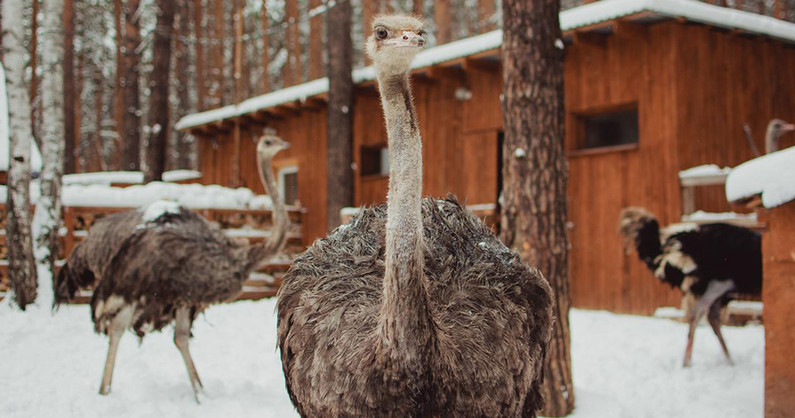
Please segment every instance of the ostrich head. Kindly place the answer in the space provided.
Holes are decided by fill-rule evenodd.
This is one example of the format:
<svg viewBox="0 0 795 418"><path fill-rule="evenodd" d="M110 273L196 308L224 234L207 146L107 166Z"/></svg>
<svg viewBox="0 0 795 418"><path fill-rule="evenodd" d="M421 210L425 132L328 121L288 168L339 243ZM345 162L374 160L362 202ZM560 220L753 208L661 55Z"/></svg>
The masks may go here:
<svg viewBox="0 0 795 418"><path fill-rule="evenodd" d="M290 144L279 137L275 135L266 133L260 137L257 146L257 154L262 157L272 158L275 155L282 150L289 148Z"/></svg>
<svg viewBox="0 0 795 418"><path fill-rule="evenodd" d="M778 140L780 136L790 131L795 131L795 125L786 122L780 119L773 119L768 124L766 136L766 153L770 153L776 151L778 148Z"/></svg>
<svg viewBox="0 0 795 418"><path fill-rule="evenodd" d="M408 72L412 60L425 44L423 22L415 17L402 15L388 15L375 18L372 25L373 31L366 43L367 54L373 61L376 68L380 73L388 75L396 75Z"/></svg>

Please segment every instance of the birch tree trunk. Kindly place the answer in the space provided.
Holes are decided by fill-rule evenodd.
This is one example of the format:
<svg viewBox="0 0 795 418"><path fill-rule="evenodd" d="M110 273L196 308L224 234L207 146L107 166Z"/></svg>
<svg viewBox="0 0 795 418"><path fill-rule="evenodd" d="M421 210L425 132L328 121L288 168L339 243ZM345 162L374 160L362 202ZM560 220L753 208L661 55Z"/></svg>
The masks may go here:
<svg viewBox="0 0 795 418"><path fill-rule="evenodd" d="M31 226L29 184L30 180L32 132L31 125L29 92L24 82L25 66L25 57L23 31L21 16L23 1L3 0L2 5L2 22L3 34L2 43L4 48L3 60L7 69L7 81L5 71L1 71L0 88L5 90L0 98L0 118L8 118L0 129L8 125L10 155L9 155L7 211L6 216L6 231L10 278L16 304L23 310L37 298L37 275L33 253Z"/></svg>
<svg viewBox="0 0 795 418"><path fill-rule="evenodd" d="M353 203L352 141L353 111L352 53L351 30L352 12L350 2L344 1L338 3L329 10L327 20L328 74L330 87L327 114L327 189L328 202L327 208L327 228L330 232L340 224L340 209Z"/></svg>
<svg viewBox="0 0 795 418"><path fill-rule="evenodd" d="M63 87L64 137L64 159L63 164L65 173L73 173L77 172L76 155L77 143L76 114L76 98L79 93L75 91L74 55L75 19L75 0L61 0L63 3L63 20L64 36L63 40L64 44L63 55Z"/></svg>
<svg viewBox="0 0 795 418"><path fill-rule="evenodd" d="M64 122L63 91L64 83L69 81L63 78L62 63L64 48L63 25L63 15L64 7L63 0L45 0L43 4L43 19L44 34L42 38L42 64L43 68L42 87L42 152L41 195L36 210L36 217L39 228L36 238L38 258L49 267L50 271L54 272L54 263L58 254L58 229L61 216L61 206L60 191L63 172L65 127Z"/></svg>
<svg viewBox="0 0 795 418"><path fill-rule="evenodd" d="M538 268L546 277L555 293L553 334L547 350L542 390L545 400L544 416L564 416L572 411L574 403L570 355L569 318L569 289L567 219L567 166L563 148L564 134L563 55L559 18L560 0L503 0L503 47L504 112L503 179L501 222L501 237L505 244L519 253L523 261Z"/></svg>
<svg viewBox="0 0 795 418"><path fill-rule="evenodd" d="M149 138L146 154L147 158L147 168L144 179L145 183L161 180L165 169L167 141L169 129L169 93L171 46L175 9L176 3L172 0L157 0L158 15L153 44L153 50L152 73L150 79L149 126L147 130Z"/></svg>

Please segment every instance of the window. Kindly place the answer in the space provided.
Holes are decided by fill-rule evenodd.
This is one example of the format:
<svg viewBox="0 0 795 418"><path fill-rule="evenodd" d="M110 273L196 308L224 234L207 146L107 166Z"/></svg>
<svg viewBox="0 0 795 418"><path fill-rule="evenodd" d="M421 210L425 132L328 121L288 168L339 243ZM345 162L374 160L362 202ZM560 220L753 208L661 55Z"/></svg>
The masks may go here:
<svg viewBox="0 0 795 418"><path fill-rule="evenodd" d="M388 148L385 146L365 146L361 147L361 176L378 175L385 176L389 175L389 153Z"/></svg>
<svg viewBox="0 0 795 418"><path fill-rule="evenodd" d="M278 185L285 204L290 205L299 205L298 190L298 166L287 166L289 167L284 167L278 170Z"/></svg>
<svg viewBox="0 0 795 418"><path fill-rule="evenodd" d="M638 113L636 105L631 108L627 108L591 114L582 114L577 117L578 121L580 137L578 141L578 149L588 149L610 147L633 144L638 143L639 137Z"/></svg>

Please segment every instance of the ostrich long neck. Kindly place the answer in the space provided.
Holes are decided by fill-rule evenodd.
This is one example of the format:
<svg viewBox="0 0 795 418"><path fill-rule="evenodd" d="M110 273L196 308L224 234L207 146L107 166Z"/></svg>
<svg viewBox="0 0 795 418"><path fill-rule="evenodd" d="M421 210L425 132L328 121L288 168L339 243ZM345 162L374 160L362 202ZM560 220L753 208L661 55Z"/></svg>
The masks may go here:
<svg viewBox="0 0 795 418"><path fill-rule="evenodd" d="M261 180L266 190L272 201L273 225L270 238L263 242L250 246L247 250L247 259L246 270L250 271L267 258L272 256L277 253L283 248L286 241L286 233L289 222L289 220L285 206L276 184L272 168L272 156L268 155L258 154L258 167Z"/></svg>
<svg viewBox="0 0 795 418"><path fill-rule="evenodd" d="M387 127L390 155L390 170L387 212L385 271L383 294L384 298L379 320L382 339L393 355L398 354L406 360L416 359L428 345L432 331L431 320L425 287L421 201L422 179L422 154L421 139L409 85L408 74L392 75L379 74L378 78L380 94Z"/></svg>

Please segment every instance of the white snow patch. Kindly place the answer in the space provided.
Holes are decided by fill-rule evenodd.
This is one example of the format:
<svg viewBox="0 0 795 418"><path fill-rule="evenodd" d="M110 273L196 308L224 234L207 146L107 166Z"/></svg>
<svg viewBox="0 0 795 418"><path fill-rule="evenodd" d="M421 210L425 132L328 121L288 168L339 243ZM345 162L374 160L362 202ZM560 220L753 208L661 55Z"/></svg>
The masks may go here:
<svg viewBox="0 0 795 418"><path fill-rule="evenodd" d="M526 152L524 149L520 148L516 148L514 152L514 156L517 158L522 158L526 157Z"/></svg>
<svg viewBox="0 0 795 418"><path fill-rule="evenodd" d="M684 170L680 171L678 175L680 179L687 179L709 177L717 176L726 175L731 171L731 167L724 167L722 168L717 165L713 164L707 164L694 167Z"/></svg>
<svg viewBox="0 0 795 418"><path fill-rule="evenodd" d="M739 165L730 172L726 182L726 196L729 201L737 201L761 194L763 207L768 208L779 206L795 199L795 146L756 158Z"/></svg>
<svg viewBox="0 0 795 418"><path fill-rule="evenodd" d="M8 171L9 167L10 148L9 127L9 119L8 98L6 90L6 78L4 66L0 63L0 171ZM31 137L31 171L36 172L40 172L42 167L42 160L41 155L35 142Z"/></svg>
<svg viewBox="0 0 795 418"><path fill-rule="evenodd" d="M255 195L249 188L228 188L217 185L187 184L153 182L145 185L135 185L127 187L115 187L99 184L66 184L62 189L62 200L64 206L80 207L105 207L136 208L148 205L159 200L171 200L186 208L199 209L237 209L268 210L272 208L271 198L266 195ZM34 180L31 184L31 201L37 201L40 192L38 182ZM0 203L5 203L7 196L6 186L0 184ZM289 210L298 209L293 206L288 206Z"/></svg>
<svg viewBox="0 0 795 418"><path fill-rule="evenodd" d="M0 321L0 347L4 360L3 377L6 383L0 405L4 417L58 416L64 418L86 418L163 416L218 417L297 417L286 391L276 341L275 298L253 302L245 301L213 306L194 322L191 350L207 393L197 406L170 329L148 335L140 346L131 332L122 338L114 373L113 390L109 397L96 394L107 349L107 337L93 334L88 305L66 305L53 315L47 306L38 304L23 312L1 307ZM736 365L728 366L708 326L697 327L692 368L681 368L687 325L669 320L574 309L571 313L572 362L576 404L572 418L762 417L763 411L764 328L758 325L722 328Z"/></svg>
<svg viewBox="0 0 795 418"><path fill-rule="evenodd" d="M563 40L559 38L555 40L555 47L558 49L563 50L565 46L563 41L561 41Z"/></svg>
<svg viewBox="0 0 795 418"><path fill-rule="evenodd" d="M63 176L63 184L103 184L107 185L114 184L139 184L143 183L144 177L144 173L139 171L107 171L103 172L92 172L73 174L68 174ZM201 172L193 170L172 170L163 173L163 181L168 182L173 182L191 180L195 180L201 178Z"/></svg>
<svg viewBox="0 0 795 418"><path fill-rule="evenodd" d="M344 217L351 217L356 215L361 211L361 207L343 207L340 211L340 215Z"/></svg>
<svg viewBox="0 0 795 418"><path fill-rule="evenodd" d="M167 214L176 214L180 213L180 206L177 202L166 200L159 200L138 209L143 212L142 219L145 222L152 222Z"/></svg>
<svg viewBox="0 0 795 418"><path fill-rule="evenodd" d="M744 214L732 212L707 212L700 210L689 214L683 215L681 220L688 222L714 222L737 221L744 221L755 222L757 221L757 217L756 213L750 213Z"/></svg>

